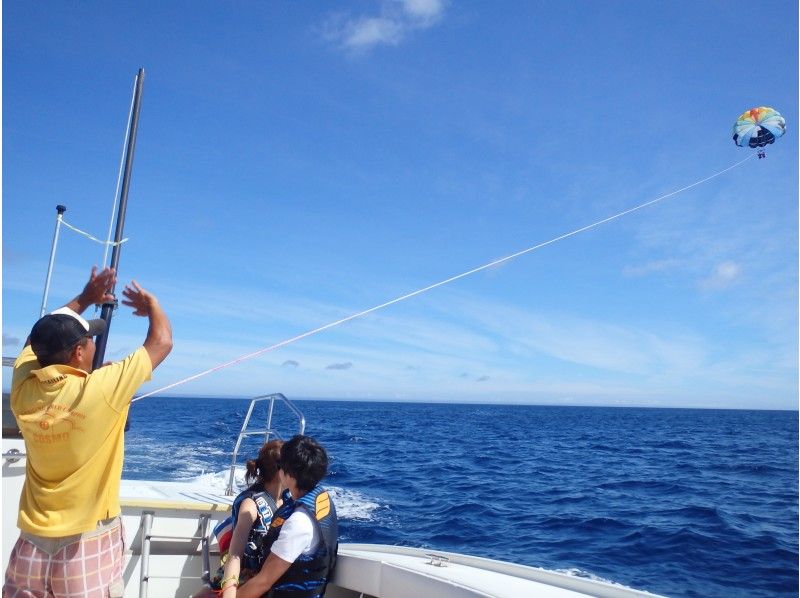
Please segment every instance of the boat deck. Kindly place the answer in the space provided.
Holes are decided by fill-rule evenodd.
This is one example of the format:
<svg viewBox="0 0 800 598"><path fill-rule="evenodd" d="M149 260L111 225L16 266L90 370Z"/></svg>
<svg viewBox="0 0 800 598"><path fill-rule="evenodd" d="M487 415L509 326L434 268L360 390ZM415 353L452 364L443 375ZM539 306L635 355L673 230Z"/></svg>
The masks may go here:
<svg viewBox="0 0 800 598"><path fill-rule="evenodd" d="M230 510L234 497L225 495L210 491L201 485L181 482L122 480L120 488L120 502L122 507L137 508L173 509L187 511L210 512L225 512Z"/></svg>

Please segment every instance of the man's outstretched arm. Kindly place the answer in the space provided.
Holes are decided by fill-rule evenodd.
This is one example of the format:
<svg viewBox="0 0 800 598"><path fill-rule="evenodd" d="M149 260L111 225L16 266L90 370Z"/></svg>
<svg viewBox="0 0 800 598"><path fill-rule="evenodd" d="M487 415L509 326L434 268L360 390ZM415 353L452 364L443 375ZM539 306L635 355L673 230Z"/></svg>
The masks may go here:
<svg viewBox="0 0 800 598"><path fill-rule="evenodd" d="M135 280L123 290L124 299L121 303L134 309L133 314L137 316L148 317L149 321L149 326L146 338L143 344L150 358L153 370L166 358L173 346L171 325L166 315L155 296L140 287Z"/></svg>

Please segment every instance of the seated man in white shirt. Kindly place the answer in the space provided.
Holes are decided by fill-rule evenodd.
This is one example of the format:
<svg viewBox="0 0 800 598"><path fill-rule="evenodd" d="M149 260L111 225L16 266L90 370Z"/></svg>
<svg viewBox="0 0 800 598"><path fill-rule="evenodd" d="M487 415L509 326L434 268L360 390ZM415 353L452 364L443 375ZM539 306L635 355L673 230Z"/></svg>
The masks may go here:
<svg viewBox="0 0 800 598"><path fill-rule="evenodd" d="M337 546L337 520L335 506L329 494L319 483L327 473L328 461L325 449L310 437L298 435L282 445L280 463L282 484L288 491L284 497L284 503L273 518L262 549L268 556L259 573L237 589L235 583L223 584L223 597L257 598L263 596L274 598L321 598L335 566Z"/></svg>

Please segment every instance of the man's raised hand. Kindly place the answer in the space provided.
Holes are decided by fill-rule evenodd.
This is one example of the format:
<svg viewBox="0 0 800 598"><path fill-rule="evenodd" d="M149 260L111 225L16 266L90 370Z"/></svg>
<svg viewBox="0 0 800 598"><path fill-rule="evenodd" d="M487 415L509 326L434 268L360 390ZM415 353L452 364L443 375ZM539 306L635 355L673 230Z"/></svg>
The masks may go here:
<svg viewBox="0 0 800 598"><path fill-rule="evenodd" d="M122 293L125 298L122 302L125 305L130 307L134 310L133 314L137 316L148 316L150 315L153 304L157 302L156 297L145 290L134 280L125 287Z"/></svg>
<svg viewBox="0 0 800 598"><path fill-rule="evenodd" d="M93 266L91 272L90 277L83 290L77 299L82 311L90 305L97 305L105 303L113 303L115 297L109 292L116 283L116 273L114 269L110 268L106 268L99 272L97 270L97 266Z"/></svg>

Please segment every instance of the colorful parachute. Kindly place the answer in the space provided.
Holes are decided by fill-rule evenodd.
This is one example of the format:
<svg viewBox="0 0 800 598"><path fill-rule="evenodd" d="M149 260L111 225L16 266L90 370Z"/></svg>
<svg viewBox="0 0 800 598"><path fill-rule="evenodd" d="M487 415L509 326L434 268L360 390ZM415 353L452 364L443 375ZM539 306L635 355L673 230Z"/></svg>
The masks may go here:
<svg viewBox="0 0 800 598"><path fill-rule="evenodd" d="M774 142L785 133L785 120L777 111L772 108L764 106L748 110L739 116L733 128L733 140L739 147L763 147Z"/></svg>

